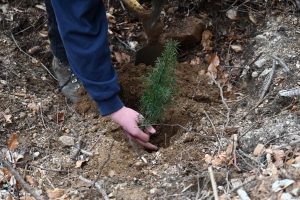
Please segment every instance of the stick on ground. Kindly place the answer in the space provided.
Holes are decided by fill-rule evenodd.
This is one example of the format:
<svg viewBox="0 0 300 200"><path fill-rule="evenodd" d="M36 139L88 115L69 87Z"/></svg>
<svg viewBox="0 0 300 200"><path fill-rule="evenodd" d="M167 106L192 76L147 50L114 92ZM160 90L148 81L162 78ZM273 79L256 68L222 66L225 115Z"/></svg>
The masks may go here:
<svg viewBox="0 0 300 200"><path fill-rule="evenodd" d="M1 155L0 156L0 163L2 163L4 167L6 167L14 176L22 185L36 200L43 200L43 198L36 194L33 188L27 183L25 181L17 171L13 168L9 162L5 161Z"/></svg>

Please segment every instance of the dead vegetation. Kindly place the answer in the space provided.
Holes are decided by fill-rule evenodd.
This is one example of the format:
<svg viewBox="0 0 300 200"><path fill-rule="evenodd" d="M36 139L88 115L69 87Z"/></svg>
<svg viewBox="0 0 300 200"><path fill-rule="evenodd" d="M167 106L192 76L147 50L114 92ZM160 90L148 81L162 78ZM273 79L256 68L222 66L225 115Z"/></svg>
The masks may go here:
<svg viewBox="0 0 300 200"><path fill-rule="evenodd" d="M161 16L164 22L164 29L161 42L173 37L182 43L178 59L177 80L180 93L176 97L177 104L169 108L163 121L154 125L159 133L150 140L161 148L157 152L149 153L137 145L131 145L118 125L99 115L95 105L83 90L77 92L81 98L77 104L73 105L54 89L58 86L49 69L52 57L47 36L46 15L42 0L1 1L0 6L0 144L0 199L165 199L298 199L300 195L299 106L299 12L300 4L299 0L285 1L200 1L191 0L181 1L169 1L165 6ZM139 77L149 71L146 65L132 66L135 52L147 43L141 24L118 0L106 1L109 25L108 35L114 63L119 73L122 98L127 105L137 109L141 90ZM146 10L151 8L151 1L140 1Z"/></svg>

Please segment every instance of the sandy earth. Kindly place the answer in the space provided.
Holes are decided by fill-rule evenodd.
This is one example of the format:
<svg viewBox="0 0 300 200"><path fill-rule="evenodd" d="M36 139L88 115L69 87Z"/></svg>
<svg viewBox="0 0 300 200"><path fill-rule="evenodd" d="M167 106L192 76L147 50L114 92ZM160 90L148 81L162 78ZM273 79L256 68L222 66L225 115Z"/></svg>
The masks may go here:
<svg viewBox="0 0 300 200"><path fill-rule="evenodd" d="M6 10L2 7L0 11L1 32L0 37L0 141L1 155L8 160L11 154L18 163L13 166L38 194L48 199L103 199L97 189L79 179L80 175L90 180L94 180L99 176L98 181L111 199L214 199L208 167L212 165L220 199L239 198L230 181L236 179L246 182L255 177L257 179L245 185L244 189L251 199L276 199L285 194L292 194L293 198L299 198L299 191L291 192L294 188L299 188L299 168L290 165L298 162L299 150L297 140L300 140L298 101L296 97L281 97L279 91L299 87L299 11L295 12L297 4L275 1L263 4L255 1L238 7L238 20L230 20L223 11L230 6L219 2L186 1L179 3L171 0L162 15L165 25L162 42L173 34L181 38L183 33L182 27L189 17L197 18L189 21L190 28L198 25L200 19L204 25L197 29L199 41L182 43L178 58L176 75L179 94L173 98L178 102L168 109L164 119L154 126L157 130L157 134L151 137L151 142L161 148L155 152L148 152L137 144L131 144L124 134L122 128L106 117L100 116L96 105L82 88L78 93L81 99L75 104L71 104L59 93L54 92L58 85L48 71L52 58L46 33L47 28L46 13L35 5L43 5L41 0L12 3L10 8ZM112 60L118 72L121 89L120 95L125 105L138 110L141 88L140 76L146 73L151 66L133 65L134 52L128 49L116 37L120 37L124 42L137 41L137 49L145 45L146 39L140 24L131 14L125 13L118 1L110 1L110 13L116 17L117 24L110 24L110 30L114 33L109 35L112 52ZM7 172L0 166L3 173L0 173L0 199L7 199L9 189L15 188L13 195L25 198L25 193L21 186L18 191ZM290 74L278 63L272 81L264 99L260 102L260 97L269 79L263 72L272 68L272 55L278 56L290 68ZM215 52L221 61L216 68L216 83L206 74ZM271 188L276 181L284 179L295 181L288 188L275 193ZM201 42L204 30L212 32L211 44L205 48ZM92 157L82 153L72 159L78 145L78 136L82 136L80 148L92 152ZM8 144L14 132L18 135L18 147L8 152ZM131 57L130 62L119 63L114 52L123 52ZM76 143L66 147L58 140L62 136L70 136ZM258 157L253 153L257 144L262 144L268 151L261 150ZM34 46L40 46L41 50L29 57L26 52ZM248 14L250 7L256 18L256 25L249 18ZM244 49L236 53L229 45L239 45ZM150 9L150 3L145 1L143 6ZM258 60L265 63L261 66L254 62ZM277 146L286 145L280 148L281 152L276 151ZM24 155L23 159L15 159L19 155ZM125 21L127 26L117 25ZM0 6L7 4L1 1ZM237 135L237 141L232 140Z"/></svg>

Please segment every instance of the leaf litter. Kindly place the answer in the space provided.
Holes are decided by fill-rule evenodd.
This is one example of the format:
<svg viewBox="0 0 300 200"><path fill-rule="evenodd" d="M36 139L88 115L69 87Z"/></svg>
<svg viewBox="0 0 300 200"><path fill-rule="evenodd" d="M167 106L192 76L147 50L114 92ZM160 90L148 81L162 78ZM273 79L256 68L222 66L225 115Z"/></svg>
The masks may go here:
<svg viewBox="0 0 300 200"><path fill-rule="evenodd" d="M288 42L294 33L288 29L283 28L276 32L272 31L279 26L283 27L287 25L293 28L298 22L293 15L284 16L283 14L271 15L276 19L268 18L269 28L263 27L261 15L266 11L254 2L243 3L226 11L225 15L236 24L226 28L220 24L220 33L225 33L225 38L208 29L202 33L202 40L199 44L203 50L203 55L197 51L182 57L188 65L179 66L179 74L185 78L178 80L197 89L192 92L182 91L182 95L191 97L177 105L188 113L187 117L181 112L181 118L196 118L197 122L190 121L183 124L187 128L170 138L164 135L163 143L170 139L170 146L165 145L157 154L144 154L150 164L146 165L130 158L134 151L124 154L128 148L116 125L107 125L110 121L103 119L96 123L95 115L85 116L87 120L83 123L69 123L78 116L72 114L69 107L62 108L65 101L58 101L56 94L46 94L38 93L37 98L33 98L35 87L21 88L15 87L16 93L25 94L27 98L12 95L7 102L4 95L0 97L6 102L17 103L9 111L2 107L0 121L5 125L0 127L0 131L8 129L15 130L1 137L1 141L8 141L2 151L10 162L23 162L21 150L29 151L28 145L36 148L53 150L50 155L43 152L35 158L40 168L30 168L31 175L25 176L28 183L34 184L32 177L37 180L48 180L39 187L46 188L46 196L50 199L78 197L79 192L85 195L86 189L73 186L71 192L66 185L59 185L57 172L46 171L57 169L63 174L65 170L76 167L76 162L71 162L68 153L76 143L64 148L56 144L57 138L63 135L72 136L69 129L83 125L80 134L96 135L100 131L106 132L107 136L99 136L100 142L93 150L96 156L83 161L87 165L77 164L79 169L84 169L91 178L100 171L94 170L104 162L108 154L108 145L112 139L117 139L116 147L107 169L103 169L103 178L101 183L110 184L111 188L107 188L110 197L115 198L120 194L130 197L139 191L147 191L139 195L153 199L160 197L168 191L168 195L204 199L212 196L212 188L207 184L201 185L207 177L207 166L215 166L214 171L217 184L220 188L218 193L223 200L229 197L236 198L241 188L253 199L275 198L280 199L297 198L299 194L299 152L295 138L300 135L295 119L298 114L298 101L277 97L276 90L289 89L298 83L292 77L288 77L283 69L276 69L274 83L269 90L269 95L262 105L255 107L259 89L263 85L262 76L253 77L249 82L249 74L255 72L259 75L270 67L270 52L279 56L293 69L300 64L292 59L299 51L294 45L297 41ZM108 20L110 24L109 31L112 37L118 37L133 49L137 48L144 42L137 36L140 25L132 20L131 16L127 16L120 21L119 15L122 10L118 1L109 11ZM116 40L112 48L114 64L123 68L123 64L131 60L132 53ZM226 102L232 110L227 114L218 95L206 95L207 89L212 90L207 83L211 81L208 72L213 74L214 78L221 83ZM12 186L17 184L11 173L5 168L1 168L0 179L1 184L8 184ZM253 24L248 27L251 32L252 25L261 31L262 36L250 38L242 28L245 22ZM232 133L224 125L223 116L227 116L239 122L237 130ZM49 43L46 38L48 32L42 28L35 33L44 41L35 45L45 48ZM254 67L252 63L262 51L267 63L260 68ZM219 136L217 141L208 143L196 136L200 133ZM232 188L225 182L233 179L238 176L238 183L248 183L238 189ZM21 78L20 83L28 81L35 82L40 75L31 70L30 77ZM40 64L44 50L34 54L38 59L28 60L34 64ZM278 2L271 5L280 12L289 9ZM83 145L90 148L96 141L90 136ZM210 101L210 105L200 107L191 101ZM1 93L6 91L2 89L14 83L10 80L0 84ZM249 51L248 40L257 42L253 52ZM228 133L239 134L238 143L234 143ZM188 71L195 71L194 83L188 78ZM171 21L177 18L166 11L166 19ZM41 108L42 99L48 99L47 109ZM145 176L156 181L155 187L145 180ZM241 8L248 8L252 5L252 10L243 15ZM27 193L23 193L22 199L32 199ZM236 175L237 167L244 169L240 175ZM291 44L290 53L282 47ZM18 116L22 116L25 122L19 123ZM10 76L18 76L11 71L6 70ZM195 185L205 186L201 192ZM58 116L59 110L64 110L63 115ZM96 191L92 191L94 196L100 196ZM2 63L10 63L6 57ZM13 65L10 70L19 71ZM34 137L25 138L25 133ZM250 109L254 111L244 117ZM126 168L126 174L119 168ZM135 78L131 72L131 82ZM47 76L42 70L38 72ZM171 110L173 119L175 111ZM37 152L34 148L30 153ZM6 12L7 18L11 14ZM31 43L30 48L36 46ZM248 71L245 75L241 71ZM134 92L133 87L128 90ZM41 99L38 95L45 95ZM228 171L229 178L225 178ZM43 78L41 81L50 81ZM17 169L24 173L22 168ZM245 121L240 120L243 116ZM286 144L285 148L280 146ZM127 182L122 182L125 178ZM226 190L227 185L230 190Z"/></svg>

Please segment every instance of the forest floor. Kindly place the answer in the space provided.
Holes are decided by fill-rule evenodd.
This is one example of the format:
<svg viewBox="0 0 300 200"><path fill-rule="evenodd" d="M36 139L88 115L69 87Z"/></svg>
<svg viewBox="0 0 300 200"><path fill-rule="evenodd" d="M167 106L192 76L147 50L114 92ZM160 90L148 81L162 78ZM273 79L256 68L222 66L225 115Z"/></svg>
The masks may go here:
<svg viewBox="0 0 300 200"><path fill-rule="evenodd" d="M151 142L160 148L155 152L148 152L139 145L131 142L125 137L122 127L99 114L97 107L82 88L78 93L80 99L74 105L56 91L58 84L52 76L51 64L53 57L51 53L47 36L48 27L45 7L42 0L27 0L10 2L0 0L0 156L11 164L37 195L47 199L102 199L106 196L111 199L218 199L244 199L248 197L252 199L300 199L300 138L299 111L300 59L300 23L298 1L200 1L192 0L180 1L170 0L164 8L161 17L165 25L161 40L163 44L169 39L175 39L181 42L176 73L177 83L180 93L174 97L176 104L168 108L163 121L154 125L157 131L156 135L151 136ZM142 88L140 78L152 67L141 64L134 66L135 51L146 45L147 40L141 24L118 0L105 1L108 13L109 28L108 35L113 63L118 72L121 89L120 96L127 107L137 109ZM33 199L16 178L15 173L0 164L0 199ZM81 180L80 176L92 181L97 180L103 191L102 195L97 188ZM144 8L150 10L152 1L140 1ZM74 156L79 144L82 151L78 155Z"/></svg>

